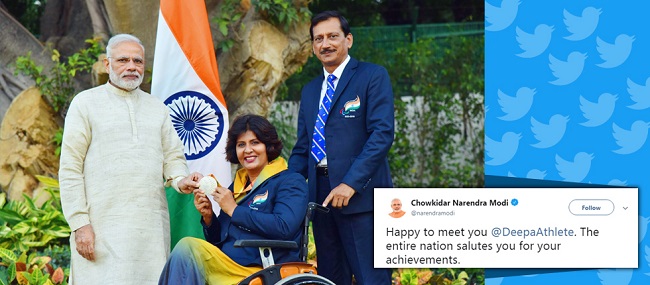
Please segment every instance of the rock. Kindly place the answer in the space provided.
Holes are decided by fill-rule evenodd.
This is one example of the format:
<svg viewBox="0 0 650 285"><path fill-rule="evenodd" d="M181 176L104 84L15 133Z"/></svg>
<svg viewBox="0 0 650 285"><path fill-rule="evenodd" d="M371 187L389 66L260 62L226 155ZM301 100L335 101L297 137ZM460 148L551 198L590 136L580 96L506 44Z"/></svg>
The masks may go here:
<svg viewBox="0 0 650 285"><path fill-rule="evenodd" d="M226 99L229 111L229 117L232 119L242 114L251 113L265 116L269 114L271 104L275 101L276 92L282 82L306 62L311 51L310 41L308 36L309 30L308 22L293 26L289 32L284 32L267 21L256 20L245 23L246 29L239 34L243 43L235 45L229 52L231 56L219 57L219 73L224 95Z"/></svg>
<svg viewBox="0 0 650 285"><path fill-rule="evenodd" d="M56 177L58 173L59 159L55 154L55 146L52 140L56 132L63 124L59 116L46 102L37 88L31 87L18 95L9 107L0 126L0 188L7 193L8 199L13 200L22 200L22 193L32 196L40 184L34 175Z"/></svg>
<svg viewBox="0 0 650 285"><path fill-rule="evenodd" d="M106 54L101 54L98 58L97 62L94 63L92 67L92 84L93 86L97 86L105 84L107 82L109 78L109 74L108 74L104 64L103 60L106 59Z"/></svg>

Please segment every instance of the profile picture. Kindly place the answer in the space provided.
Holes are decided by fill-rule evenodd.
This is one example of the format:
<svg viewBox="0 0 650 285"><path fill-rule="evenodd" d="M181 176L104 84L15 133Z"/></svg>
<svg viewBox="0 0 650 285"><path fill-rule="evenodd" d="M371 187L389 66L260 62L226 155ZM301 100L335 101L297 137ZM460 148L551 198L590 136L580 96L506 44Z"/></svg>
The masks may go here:
<svg viewBox="0 0 650 285"><path fill-rule="evenodd" d="M394 218L401 218L405 213L406 212L401 209L402 207L402 203L400 199L396 198L391 201L391 204L392 212L388 215Z"/></svg>

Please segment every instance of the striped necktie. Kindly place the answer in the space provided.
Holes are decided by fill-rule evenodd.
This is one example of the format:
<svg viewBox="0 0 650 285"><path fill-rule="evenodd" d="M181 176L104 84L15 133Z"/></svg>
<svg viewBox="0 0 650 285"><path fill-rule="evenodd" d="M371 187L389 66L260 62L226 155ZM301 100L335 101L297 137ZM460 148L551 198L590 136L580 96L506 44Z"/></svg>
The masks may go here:
<svg viewBox="0 0 650 285"><path fill-rule="evenodd" d="M315 123L311 147L311 153L317 163L323 159L326 155L325 136L325 124L327 120L332 102L332 100L334 93L334 81L337 77L330 73L327 78L327 86L325 94L319 106L318 116Z"/></svg>

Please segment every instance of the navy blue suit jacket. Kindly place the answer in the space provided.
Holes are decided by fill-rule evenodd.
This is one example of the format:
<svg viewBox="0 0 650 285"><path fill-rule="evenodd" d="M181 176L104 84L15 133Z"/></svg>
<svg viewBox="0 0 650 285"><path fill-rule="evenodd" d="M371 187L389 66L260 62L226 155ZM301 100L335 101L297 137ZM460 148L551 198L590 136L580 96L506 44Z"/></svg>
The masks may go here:
<svg viewBox="0 0 650 285"><path fill-rule="evenodd" d="M343 183L352 187L356 192L350 200L348 206L341 209L342 214L350 214L372 211L373 207L374 187L392 187L392 182L387 157L394 138L394 99L390 79L385 68L378 65L358 61L351 57L337 84L330 112L325 127L326 154L331 188ZM311 144L324 76L319 76L303 87L298 120L297 141L289 160L289 168L308 178L309 200L319 203L324 201L316 201L316 161L311 155Z"/></svg>
<svg viewBox="0 0 650 285"><path fill-rule="evenodd" d="M234 248L234 241L241 239L267 239L296 241L297 245L301 245L302 227L306 212L308 202L306 184L303 176L289 170L285 170L268 179L261 184L239 203L231 217L221 211L218 218L213 216L212 224L208 227L201 221L204 226L205 239L218 247L234 261L243 266L263 266L258 248L248 247ZM273 255L276 263L294 262L299 261L299 248L294 250L280 249L273 249ZM232 192L233 185L229 188Z"/></svg>

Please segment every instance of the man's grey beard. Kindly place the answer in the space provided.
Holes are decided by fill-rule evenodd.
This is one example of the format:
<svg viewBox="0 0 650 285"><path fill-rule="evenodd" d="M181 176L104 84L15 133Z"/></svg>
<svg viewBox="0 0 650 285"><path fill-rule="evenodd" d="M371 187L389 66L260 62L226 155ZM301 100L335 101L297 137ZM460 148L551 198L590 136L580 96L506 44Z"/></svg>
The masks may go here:
<svg viewBox="0 0 650 285"><path fill-rule="evenodd" d="M119 75L113 70L109 62L109 77L111 82L117 86L123 89L131 91L132 90L136 89L142 83L143 79L141 75L136 72L133 72L138 75L138 79L136 80L123 80L121 76L122 75L130 74L131 72L126 71L122 73L124 74Z"/></svg>

